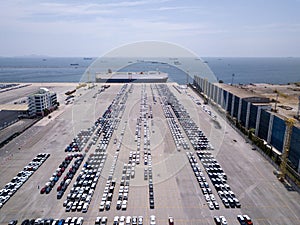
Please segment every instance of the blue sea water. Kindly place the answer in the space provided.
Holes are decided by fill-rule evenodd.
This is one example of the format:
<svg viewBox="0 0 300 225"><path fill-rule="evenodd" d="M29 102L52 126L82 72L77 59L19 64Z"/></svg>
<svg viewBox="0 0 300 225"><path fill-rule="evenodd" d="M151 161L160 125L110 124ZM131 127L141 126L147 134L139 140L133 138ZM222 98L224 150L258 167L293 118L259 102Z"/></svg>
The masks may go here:
<svg viewBox="0 0 300 225"><path fill-rule="evenodd" d="M283 84L300 81L300 58L229 58L204 57L202 58L214 73L218 80L222 80L226 83L230 83L233 77L233 83L241 83L245 84L252 83L264 83ZM14 57L8 58L4 57L0 57L0 82L79 82L87 68L96 58L89 60L82 58L73 58L75 57L65 58L52 57L42 58L27 57L19 58ZM179 71L168 65L163 64L158 67L165 72L169 73L170 80L182 84L186 82L186 77L183 71ZM128 69L138 71L155 69L146 64L140 62L132 64L130 67L123 68L123 72Z"/></svg>
<svg viewBox="0 0 300 225"><path fill-rule="evenodd" d="M222 80L226 83L231 83L232 79L232 74L234 74L234 79L233 83L243 83L241 84L257 83L288 84L286 83L299 82L300 80L300 58L284 57L286 58L205 58L205 59L217 78Z"/></svg>

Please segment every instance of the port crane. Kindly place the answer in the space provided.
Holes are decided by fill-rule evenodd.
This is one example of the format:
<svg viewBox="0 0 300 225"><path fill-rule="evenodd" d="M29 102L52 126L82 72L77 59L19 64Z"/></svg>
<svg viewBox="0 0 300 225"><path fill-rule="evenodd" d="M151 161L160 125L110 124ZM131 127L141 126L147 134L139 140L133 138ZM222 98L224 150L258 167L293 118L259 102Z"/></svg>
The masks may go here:
<svg viewBox="0 0 300 225"><path fill-rule="evenodd" d="M285 182L285 177L287 169L287 164L289 152L291 139L292 134L292 130L294 125L296 121L292 118L287 118L286 120L285 118L286 128L285 133L285 137L283 151L281 161L282 159L280 166L280 170L278 179L283 182L284 180Z"/></svg>

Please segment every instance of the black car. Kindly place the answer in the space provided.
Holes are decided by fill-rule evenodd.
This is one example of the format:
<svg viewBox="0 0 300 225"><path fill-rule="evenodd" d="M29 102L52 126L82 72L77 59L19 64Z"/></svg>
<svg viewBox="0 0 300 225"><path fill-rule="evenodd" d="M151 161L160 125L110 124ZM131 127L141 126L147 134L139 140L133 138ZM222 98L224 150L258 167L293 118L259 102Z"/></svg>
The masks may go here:
<svg viewBox="0 0 300 225"><path fill-rule="evenodd" d="M48 188L47 186L45 193L48 194L49 194L52 188L49 186Z"/></svg>
<svg viewBox="0 0 300 225"><path fill-rule="evenodd" d="M12 220L7 224L10 225L16 225L18 222L18 220Z"/></svg>
<svg viewBox="0 0 300 225"><path fill-rule="evenodd" d="M214 220L216 225L221 225L221 221L219 217L215 216L214 215Z"/></svg>
<svg viewBox="0 0 300 225"><path fill-rule="evenodd" d="M153 199L149 199L150 207L150 209L154 209L154 200Z"/></svg>
<svg viewBox="0 0 300 225"><path fill-rule="evenodd" d="M29 219L25 219L21 224L22 225L29 225L30 222Z"/></svg>

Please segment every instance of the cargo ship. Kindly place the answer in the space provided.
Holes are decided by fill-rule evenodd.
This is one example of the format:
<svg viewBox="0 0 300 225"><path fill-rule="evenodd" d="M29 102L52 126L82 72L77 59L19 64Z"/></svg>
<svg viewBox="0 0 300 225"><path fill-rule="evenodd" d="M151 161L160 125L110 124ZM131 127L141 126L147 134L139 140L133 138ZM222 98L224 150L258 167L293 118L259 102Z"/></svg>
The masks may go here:
<svg viewBox="0 0 300 225"><path fill-rule="evenodd" d="M132 83L130 82L137 83L166 83L168 78L168 74L163 72L157 71L153 71L133 72L115 72L109 71L105 73L96 73L96 82L99 83Z"/></svg>

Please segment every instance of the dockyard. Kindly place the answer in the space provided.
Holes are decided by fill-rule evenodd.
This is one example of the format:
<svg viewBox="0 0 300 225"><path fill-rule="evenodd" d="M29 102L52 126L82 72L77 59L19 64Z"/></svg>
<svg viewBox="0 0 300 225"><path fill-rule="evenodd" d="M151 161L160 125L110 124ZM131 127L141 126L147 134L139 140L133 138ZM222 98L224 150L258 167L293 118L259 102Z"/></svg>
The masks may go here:
<svg viewBox="0 0 300 225"><path fill-rule="evenodd" d="M50 221L77 217L74 224L82 217L83 224L94 224L98 217L107 217L107 224L113 224L115 216L143 217L143 224L150 224L150 216L154 214L157 224L168 224L168 217L174 217L174 224L216 224L214 217L224 216L229 224L240 224L237 215L248 215L254 224L300 224L300 197L298 192L287 188L273 174L274 168L254 147L248 140L238 134L234 128L190 89L181 88L176 83L152 84L112 84L102 92L100 84L79 88L71 102L65 103L65 92L73 88L75 84L47 84L47 88L57 92L60 105L59 109L53 112L50 117L45 117L0 149L0 189L4 188L14 178L36 157L41 153L46 153L41 164L31 170L29 177L21 184L0 209L0 224L7 224L14 219L20 224L26 219L31 220L41 218L46 224ZM2 104L16 100L32 91L33 85L6 92ZM217 174L210 174L208 168L219 168ZM65 161L69 161L62 172L60 165ZM58 200L59 186L64 190ZM35 84L34 87L44 87L45 84ZM71 144L76 140L75 147ZM51 184L54 179L58 180Z"/></svg>

